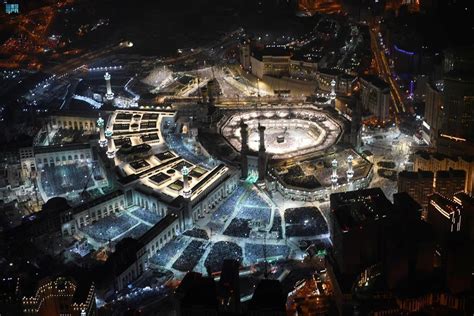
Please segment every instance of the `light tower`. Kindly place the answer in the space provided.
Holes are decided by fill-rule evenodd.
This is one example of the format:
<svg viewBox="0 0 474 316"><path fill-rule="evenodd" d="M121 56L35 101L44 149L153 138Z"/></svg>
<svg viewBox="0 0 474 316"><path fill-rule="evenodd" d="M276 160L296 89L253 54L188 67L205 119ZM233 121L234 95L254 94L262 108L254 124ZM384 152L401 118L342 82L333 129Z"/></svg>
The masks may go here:
<svg viewBox="0 0 474 316"><path fill-rule="evenodd" d="M112 91L111 84L110 79L111 81L111 76L107 71L104 76L104 78L106 82L106 91L105 98L110 101L111 99L112 101L114 97L114 93Z"/></svg>
<svg viewBox="0 0 474 316"><path fill-rule="evenodd" d="M181 194L181 195L184 199L183 220L183 229L187 229L191 227L192 225L192 213L191 198L192 192L189 186L189 171L188 167L184 166L181 170L182 176L183 188Z"/></svg>
<svg viewBox="0 0 474 316"><path fill-rule="evenodd" d="M242 179L246 179L248 176L248 159L247 155L249 150L248 143L248 125L243 122L245 121L241 120L240 124L241 144L241 161Z"/></svg>
<svg viewBox="0 0 474 316"><path fill-rule="evenodd" d="M265 127L259 124L258 126L259 136L260 141L258 155L258 178L259 182L264 181L265 177L266 169L266 152L264 136L265 131Z"/></svg>
<svg viewBox="0 0 474 316"><path fill-rule="evenodd" d="M108 142L106 138L105 137L105 122L100 115L96 123L99 128L99 146L102 147L106 147Z"/></svg>
<svg viewBox="0 0 474 316"><path fill-rule="evenodd" d="M110 130L106 130L105 133L105 135L108 141L108 146L107 153L106 153L108 158L113 160L114 159L116 155L115 154L116 148L114 142L112 138L113 132Z"/></svg>
<svg viewBox="0 0 474 316"><path fill-rule="evenodd" d="M332 160L332 171L331 180L333 187L333 188L337 185L338 179L337 171L338 165L338 163L336 159Z"/></svg>
<svg viewBox="0 0 474 316"><path fill-rule="evenodd" d="M353 157L354 156L350 155L347 157L348 169L346 172L347 179L350 184L354 175L353 166Z"/></svg>
<svg viewBox="0 0 474 316"><path fill-rule="evenodd" d="M332 78L331 84L331 88L330 99L332 102L335 101L336 97L335 87L336 85L336 81L333 79Z"/></svg>

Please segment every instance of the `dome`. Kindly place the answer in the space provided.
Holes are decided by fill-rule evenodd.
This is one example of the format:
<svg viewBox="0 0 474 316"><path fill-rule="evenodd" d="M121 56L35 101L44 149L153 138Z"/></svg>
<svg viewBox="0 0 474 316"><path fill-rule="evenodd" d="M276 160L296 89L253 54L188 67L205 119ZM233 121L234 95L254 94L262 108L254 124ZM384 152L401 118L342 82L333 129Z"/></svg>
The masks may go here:
<svg viewBox="0 0 474 316"><path fill-rule="evenodd" d="M54 197L50 199L42 206L42 210L46 212L52 212L66 210L71 207L70 206L66 199L62 197Z"/></svg>

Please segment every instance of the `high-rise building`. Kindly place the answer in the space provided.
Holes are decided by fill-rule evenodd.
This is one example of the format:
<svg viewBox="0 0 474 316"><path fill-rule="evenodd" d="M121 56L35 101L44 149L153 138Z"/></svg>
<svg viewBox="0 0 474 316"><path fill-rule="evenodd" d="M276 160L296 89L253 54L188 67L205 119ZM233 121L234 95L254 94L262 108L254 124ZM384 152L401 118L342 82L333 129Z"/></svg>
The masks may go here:
<svg viewBox="0 0 474 316"><path fill-rule="evenodd" d="M421 170L434 172L441 171L446 171L450 169L464 170L466 174L465 186L464 190L468 193L474 192L474 158L467 156L448 156L437 153L433 154L423 151L417 151L414 156L414 171L418 171Z"/></svg>
<svg viewBox="0 0 474 316"><path fill-rule="evenodd" d="M271 279L262 279L256 287L252 297L248 305L248 310L246 315L253 316L258 316L262 315L269 316L282 316L286 315L285 302L286 304L286 297L283 291L282 285L280 281Z"/></svg>
<svg viewBox="0 0 474 316"><path fill-rule="evenodd" d="M436 142L438 135L440 127L441 119L441 114L443 110L443 104L444 100L442 92L439 87L435 84L427 83L426 86L425 109L424 121L422 125L422 131L424 140L429 144L436 146Z"/></svg>
<svg viewBox="0 0 474 316"><path fill-rule="evenodd" d="M429 195L433 193L434 177L433 172L429 171L423 171L421 170L416 172L407 171L403 171L399 173L398 178L398 192L406 192L417 202L425 209L428 207L429 201Z"/></svg>
<svg viewBox="0 0 474 316"><path fill-rule="evenodd" d="M464 192L466 179L466 172L463 170L457 170L452 169L444 171L437 171L435 179L435 191L450 199L453 199L455 193Z"/></svg>
<svg viewBox="0 0 474 316"><path fill-rule="evenodd" d="M463 209L463 219L465 222L466 232L469 240L474 240L474 197L470 196L464 192L460 192L455 194L453 199L455 203L459 204Z"/></svg>
<svg viewBox="0 0 474 316"><path fill-rule="evenodd" d="M428 210L428 215L427 220L432 226L440 241L445 241L449 233L460 232L464 224L462 220L462 206L447 198L438 193L434 193L434 194L430 196L430 200Z"/></svg>
<svg viewBox="0 0 474 316"><path fill-rule="evenodd" d="M452 71L444 76L444 88L443 92L444 98L443 110L441 120L441 128L438 143L438 151L447 154L462 154L468 152L474 152L469 150L474 150L474 75L466 75Z"/></svg>
<svg viewBox="0 0 474 316"><path fill-rule="evenodd" d="M444 53L444 65L443 96L444 98L441 116L441 123L437 145L438 151L445 154L458 155L474 152L474 51L472 47L467 48L462 47L446 50Z"/></svg>
<svg viewBox="0 0 474 316"><path fill-rule="evenodd" d="M385 196L380 188L369 189L330 194L330 207L332 211L331 230L331 236L334 248L334 255L338 266L342 274L353 274L357 273L371 265L375 264L381 260L382 252L381 253L382 237L384 229L384 224L391 219L394 214L392 204Z"/></svg>
<svg viewBox="0 0 474 316"><path fill-rule="evenodd" d="M196 315L200 316L209 315L218 315L218 307L217 288L216 283L212 277L206 277L199 273L193 272L188 272L184 277L175 291L175 297L177 300L177 309L178 315Z"/></svg>
<svg viewBox="0 0 474 316"><path fill-rule="evenodd" d="M241 308L240 303L240 286L239 273L240 263L235 260L224 259L222 266L222 270L218 284L217 289L217 293L220 303L219 307L221 311L232 313L239 313Z"/></svg>
<svg viewBox="0 0 474 316"><path fill-rule="evenodd" d="M244 70L250 70L251 66L250 61L250 42L249 40L245 40L243 41L242 41L239 47L239 58L241 65Z"/></svg>
<svg viewBox="0 0 474 316"><path fill-rule="evenodd" d="M364 109L370 111L377 120L381 122L385 121L389 119L390 97L390 90L389 86L385 81L380 78L376 76L371 75L367 75L360 78L361 88L361 95L362 105Z"/></svg>

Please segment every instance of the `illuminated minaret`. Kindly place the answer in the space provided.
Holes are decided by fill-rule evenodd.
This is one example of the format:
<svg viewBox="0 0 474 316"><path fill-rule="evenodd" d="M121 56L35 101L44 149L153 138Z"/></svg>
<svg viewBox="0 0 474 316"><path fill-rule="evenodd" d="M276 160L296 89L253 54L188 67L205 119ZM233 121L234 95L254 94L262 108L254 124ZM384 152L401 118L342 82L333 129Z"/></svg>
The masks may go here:
<svg viewBox="0 0 474 316"><path fill-rule="evenodd" d="M331 102L335 101L336 97L335 87L336 85L336 81L333 79L331 82L331 89L330 98Z"/></svg>
<svg viewBox="0 0 474 316"><path fill-rule="evenodd" d="M189 185L189 171L188 167L184 166L183 166L181 170L182 176L183 188L181 194L181 195L184 199L184 203L183 216L182 220L183 222L183 229L187 229L191 228L192 224L192 211L191 198L192 192Z"/></svg>
<svg viewBox="0 0 474 316"><path fill-rule="evenodd" d="M348 169L346 172L347 179L350 184L354 175L353 166L353 157L354 156L350 155L347 157Z"/></svg>
<svg viewBox="0 0 474 316"><path fill-rule="evenodd" d="M113 132L109 129L105 131L105 135L108 141L107 157L112 160L115 158L115 154L116 148L114 142L112 138Z"/></svg>
<svg viewBox="0 0 474 316"><path fill-rule="evenodd" d="M334 188L337 185L338 179L337 173L338 163L336 159L335 159L333 160L332 161L332 170L331 181Z"/></svg>
<svg viewBox="0 0 474 316"><path fill-rule="evenodd" d="M259 124L258 126L259 136L260 141L258 155L258 180L260 181L264 181L265 177L266 169L266 152L264 136L265 131L265 127Z"/></svg>
<svg viewBox="0 0 474 316"><path fill-rule="evenodd" d="M113 100L114 96L114 94L112 91L110 79L111 79L111 76L107 71L104 76L104 78L106 82L106 91L105 98L108 100Z"/></svg>
<svg viewBox="0 0 474 316"><path fill-rule="evenodd" d="M181 171L183 178L183 186L182 195L185 199L189 199L191 196L191 191L189 187L189 169L185 166L182 167Z"/></svg>
<svg viewBox="0 0 474 316"><path fill-rule="evenodd" d="M99 146L102 147L106 147L108 142L105 136L105 122L99 115L99 117L96 123L99 128L99 134L100 132L99 139Z"/></svg>
<svg viewBox="0 0 474 316"><path fill-rule="evenodd" d="M248 159L247 155L249 151L248 142L248 125L243 122L245 121L241 120L240 124L241 144L241 160L242 178L245 179L248 177Z"/></svg>

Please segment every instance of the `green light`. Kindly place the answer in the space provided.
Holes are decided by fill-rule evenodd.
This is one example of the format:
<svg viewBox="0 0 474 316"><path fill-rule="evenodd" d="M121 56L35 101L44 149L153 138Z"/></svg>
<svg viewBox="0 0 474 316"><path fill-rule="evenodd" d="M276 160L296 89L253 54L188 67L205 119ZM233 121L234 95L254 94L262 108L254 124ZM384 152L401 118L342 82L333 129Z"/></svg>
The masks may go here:
<svg viewBox="0 0 474 316"><path fill-rule="evenodd" d="M325 257L327 254L327 252L324 248L323 250L319 250L316 255L319 257Z"/></svg>

